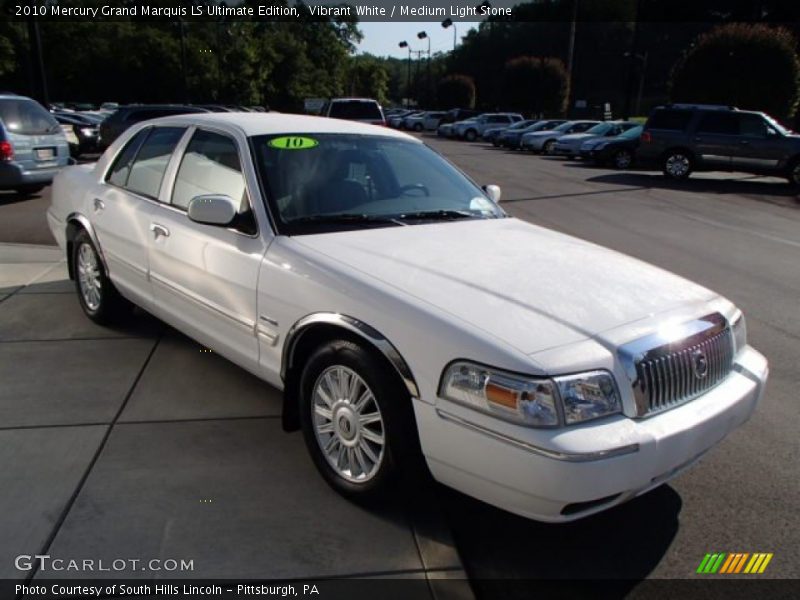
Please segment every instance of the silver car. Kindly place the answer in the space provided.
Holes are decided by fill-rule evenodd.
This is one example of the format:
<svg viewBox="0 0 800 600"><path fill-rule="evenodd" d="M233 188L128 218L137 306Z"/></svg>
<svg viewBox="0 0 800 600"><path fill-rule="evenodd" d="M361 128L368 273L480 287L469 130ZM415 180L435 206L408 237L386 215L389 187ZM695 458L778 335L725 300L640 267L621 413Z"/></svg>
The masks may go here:
<svg viewBox="0 0 800 600"><path fill-rule="evenodd" d="M565 135L576 133L581 133L600 123L599 121L578 120L580 121L569 121L558 126L551 130L539 131L534 132L523 135L520 144L522 148L538 153L552 154L554 150L556 141L560 138Z"/></svg>
<svg viewBox="0 0 800 600"><path fill-rule="evenodd" d="M26 97L9 94L0 95L0 190L12 189L22 194L34 194L52 182L55 175L61 168L67 165L70 157L67 139L60 125L50 113L34 100Z"/></svg>
<svg viewBox="0 0 800 600"><path fill-rule="evenodd" d="M573 158L580 155L581 145L587 141L596 138L608 138L615 137L637 126L636 123L625 121L609 121L598 124L582 133L574 133L562 136L556 142L553 148L553 154Z"/></svg>

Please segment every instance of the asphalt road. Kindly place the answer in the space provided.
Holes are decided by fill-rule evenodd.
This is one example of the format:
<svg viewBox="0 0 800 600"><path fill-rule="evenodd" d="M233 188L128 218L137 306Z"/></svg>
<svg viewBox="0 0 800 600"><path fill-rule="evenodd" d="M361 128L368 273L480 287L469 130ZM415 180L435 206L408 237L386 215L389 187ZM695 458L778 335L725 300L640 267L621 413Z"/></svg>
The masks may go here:
<svg viewBox="0 0 800 600"><path fill-rule="evenodd" d="M800 321L796 313L800 289L800 198L781 179L702 173L679 185L666 182L660 174L648 172L616 172L567 161L494 149L484 144L468 144L427 137L428 141L481 183L497 183L503 188L504 206L512 215L627 253L701 283L728 297L746 312L750 342L770 359L771 373L766 398L751 421L730 436L690 471L663 487L609 512L571 524L555 526L529 522L445 489L440 490L451 529L479 596L495 596L493 578L623 578L628 587L645 578L691 578L706 552L774 552L774 557L763 577L800 579L800 564L795 556L800 543L800 419L796 390L800 384ZM23 200L0 193L0 242L53 243L43 216L49 190L38 197Z"/></svg>

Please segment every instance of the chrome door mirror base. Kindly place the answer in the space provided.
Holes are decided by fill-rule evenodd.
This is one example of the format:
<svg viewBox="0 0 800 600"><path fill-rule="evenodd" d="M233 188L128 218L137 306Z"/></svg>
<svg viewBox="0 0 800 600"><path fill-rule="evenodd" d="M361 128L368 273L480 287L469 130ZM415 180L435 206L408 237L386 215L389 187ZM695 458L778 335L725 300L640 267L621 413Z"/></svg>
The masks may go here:
<svg viewBox="0 0 800 600"><path fill-rule="evenodd" d="M494 184L490 184L483 187L483 188L489 198L495 203L499 203L501 199L502 193L500 186Z"/></svg>

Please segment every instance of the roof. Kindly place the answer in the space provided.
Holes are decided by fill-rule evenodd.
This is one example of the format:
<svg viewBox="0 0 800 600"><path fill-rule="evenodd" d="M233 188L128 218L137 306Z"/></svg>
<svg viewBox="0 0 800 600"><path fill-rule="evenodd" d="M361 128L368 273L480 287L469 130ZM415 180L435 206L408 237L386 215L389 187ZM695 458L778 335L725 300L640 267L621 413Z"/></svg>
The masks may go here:
<svg viewBox="0 0 800 600"><path fill-rule="evenodd" d="M285 134L340 133L345 134L377 135L417 141L417 138L389 128L352 121L324 117L281 113L259 113L232 112L228 113L196 113L176 115L157 120L190 124L230 126L238 127L246 136Z"/></svg>

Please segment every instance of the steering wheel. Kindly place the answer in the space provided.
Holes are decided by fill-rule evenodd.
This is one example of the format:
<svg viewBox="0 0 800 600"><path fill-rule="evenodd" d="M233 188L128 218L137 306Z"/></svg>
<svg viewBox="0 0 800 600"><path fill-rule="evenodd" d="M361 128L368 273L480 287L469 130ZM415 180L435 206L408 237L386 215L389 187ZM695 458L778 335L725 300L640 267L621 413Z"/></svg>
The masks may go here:
<svg viewBox="0 0 800 600"><path fill-rule="evenodd" d="M418 196L423 197L421 196L429 197L430 195L429 189L423 184L418 183L416 184L410 184L399 187L398 191L400 196L401 195ZM407 192L413 192L418 190L422 194L410 193Z"/></svg>

